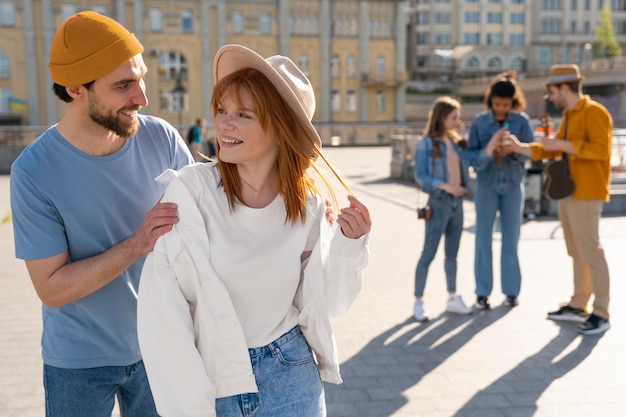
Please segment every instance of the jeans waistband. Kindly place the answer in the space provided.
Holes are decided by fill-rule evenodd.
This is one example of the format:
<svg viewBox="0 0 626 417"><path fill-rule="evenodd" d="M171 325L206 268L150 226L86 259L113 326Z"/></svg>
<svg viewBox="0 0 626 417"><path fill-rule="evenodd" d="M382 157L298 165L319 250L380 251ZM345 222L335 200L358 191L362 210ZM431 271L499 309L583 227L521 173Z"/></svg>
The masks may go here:
<svg viewBox="0 0 626 417"><path fill-rule="evenodd" d="M459 199L463 199L463 197L458 197L446 192L442 190L437 190L437 192L433 193L431 197L441 200L447 199L452 200Z"/></svg>
<svg viewBox="0 0 626 417"><path fill-rule="evenodd" d="M299 327L300 326L296 326L272 342L267 345L261 347L249 349L249 354L251 358L256 356L260 356L274 351L290 341L299 337L303 337L303 335Z"/></svg>

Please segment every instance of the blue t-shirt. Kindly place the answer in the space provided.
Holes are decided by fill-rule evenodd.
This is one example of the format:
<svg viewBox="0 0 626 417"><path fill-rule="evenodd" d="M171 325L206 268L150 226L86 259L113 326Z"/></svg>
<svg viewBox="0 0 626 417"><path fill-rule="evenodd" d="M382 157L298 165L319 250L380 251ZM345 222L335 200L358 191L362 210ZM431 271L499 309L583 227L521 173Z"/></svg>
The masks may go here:
<svg viewBox="0 0 626 417"><path fill-rule="evenodd" d="M146 214L158 201L166 188L153 180L167 168L177 169L194 162L184 141L173 127L161 119L140 115L138 133L128 140L119 151L107 156L92 156L84 153L67 142L53 126L26 148L12 165L10 183L11 200L16 256L25 260L36 260L56 255L67 250L71 262L97 255L130 236L138 229ZM141 359L136 332L136 301L140 275L145 257L142 257L113 281L101 289L61 308L51 308L43 305L43 325L42 346L44 363L61 368L83 368L130 365Z"/></svg>

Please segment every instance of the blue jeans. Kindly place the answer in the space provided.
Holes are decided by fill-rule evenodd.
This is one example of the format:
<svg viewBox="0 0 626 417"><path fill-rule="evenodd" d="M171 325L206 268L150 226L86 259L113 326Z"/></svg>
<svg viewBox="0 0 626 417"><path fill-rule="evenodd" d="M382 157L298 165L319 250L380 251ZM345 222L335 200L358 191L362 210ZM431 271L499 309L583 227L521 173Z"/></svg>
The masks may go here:
<svg viewBox="0 0 626 417"><path fill-rule="evenodd" d="M292 417L296 416L317 417L326 417L324 388L309 345L298 327L294 328L268 345L259 348L249 349L250 358L259 393L249 393L216 399L216 417L242 417L246 416L263 417Z"/></svg>
<svg viewBox="0 0 626 417"><path fill-rule="evenodd" d="M44 364L44 385L46 397L46 417L110 417L114 406L115 399L117 395L121 417L158 417L142 360L141 361L132 365L126 366L114 366L80 369L59 368Z"/></svg>
<svg viewBox="0 0 626 417"><path fill-rule="evenodd" d="M518 247L523 209L524 192L522 184L495 189L478 184L476 188L475 197L476 219L475 271L476 289L475 293L479 296L490 296L493 286L493 269L492 250L493 230L497 212L499 211L502 240L501 251L501 291L506 295L519 296L521 281L521 275L518 254Z"/></svg>
<svg viewBox="0 0 626 417"><path fill-rule="evenodd" d="M415 273L415 295L419 297L423 296L427 276L429 267L436 254L441 237L445 235L444 255L445 253L444 268L448 292L456 292L457 256L461 236L463 229L463 213L462 198L455 197L448 193L436 192L431 197L430 204L432 211L432 218L424 222L426 230L423 250L417 265Z"/></svg>

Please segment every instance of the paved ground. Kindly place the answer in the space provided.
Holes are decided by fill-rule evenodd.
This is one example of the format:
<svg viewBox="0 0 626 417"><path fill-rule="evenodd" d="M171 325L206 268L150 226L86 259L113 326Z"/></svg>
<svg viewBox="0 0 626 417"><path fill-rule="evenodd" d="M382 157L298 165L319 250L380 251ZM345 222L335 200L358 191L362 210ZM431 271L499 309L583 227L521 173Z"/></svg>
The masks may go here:
<svg viewBox="0 0 626 417"><path fill-rule="evenodd" d="M511 310L503 306L498 276L491 299L494 310L463 317L446 314L442 258L438 255L432 266L426 289L425 301L432 320L421 325L411 319L414 268L422 245L424 224L415 217L416 191L412 185L389 179L391 152L387 147L375 148L335 148L326 150L328 158L341 169L356 193L369 205L375 223L371 241L372 256L363 293L348 314L334 322L344 379L343 386L327 385L328 417L470 417L624 417L626 413L626 365L624 350L626 343L626 307L620 296L626 293L626 264L623 260L626 240L626 217L605 217L601 223L601 235L612 276L612 328L602 337L581 337L571 324L559 325L545 319L546 313L568 299L571 292L571 263L566 254L558 221L553 218L541 218L523 225L519 251L523 274L521 305ZM4 417L39 417L44 415L39 341L41 325L40 304L33 290L22 262L14 259L11 222L2 222L0 228L0 414ZM474 212L472 203L466 203L466 227L459 255L458 290L468 302L473 301ZM0 177L0 219L9 214L7 177ZM498 273L499 233L494 233L494 251Z"/></svg>

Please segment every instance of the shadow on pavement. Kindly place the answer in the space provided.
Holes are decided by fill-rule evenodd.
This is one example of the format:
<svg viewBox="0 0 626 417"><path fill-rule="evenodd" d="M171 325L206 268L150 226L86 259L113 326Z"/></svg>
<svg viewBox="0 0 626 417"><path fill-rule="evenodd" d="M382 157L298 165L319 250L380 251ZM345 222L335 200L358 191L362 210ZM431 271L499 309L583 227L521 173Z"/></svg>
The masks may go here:
<svg viewBox="0 0 626 417"><path fill-rule="evenodd" d="M471 315L463 316L445 313L424 323L417 323L412 317L396 325L373 339L361 351L341 365L342 375L345 382L341 385L326 384L326 393L329 417L350 416L390 416L408 402L407 398L403 396L403 392L419 383L423 378L447 360L476 335L503 317L511 310L507 307L499 306L487 312L475 312Z"/></svg>
<svg viewBox="0 0 626 417"><path fill-rule="evenodd" d="M562 377L575 368L589 355L598 342L602 335L581 337L572 323L555 323L561 327L559 333L538 352L521 362L514 368L485 388L477 392L453 417L467 417L480 415L482 417L513 415L517 417L533 417L537 411L536 403L540 396L546 391L553 381ZM578 346L564 356L560 357L576 338L580 339ZM496 398L501 400L500 404L495 403ZM488 403L489 409L485 408Z"/></svg>

